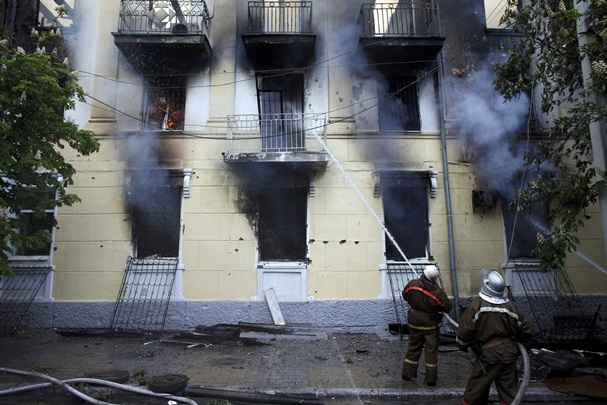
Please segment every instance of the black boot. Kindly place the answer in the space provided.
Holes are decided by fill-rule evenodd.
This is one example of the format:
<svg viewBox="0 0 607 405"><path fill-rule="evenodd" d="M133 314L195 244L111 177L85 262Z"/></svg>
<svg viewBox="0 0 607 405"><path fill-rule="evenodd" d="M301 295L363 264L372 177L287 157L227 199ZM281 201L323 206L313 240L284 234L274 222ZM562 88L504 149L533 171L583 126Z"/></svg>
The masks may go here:
<svg viewBox="0 0 607 405"><path fill-rule="evenodd" d="M425 382L427 386L435 386L437 382L437 368L435 367L426 367L426 369Z"/></svg>
<svg viewBox="0 0 607 405"><path fill-rule="evenodd" d="M403 365L402 372L401 376L403 380L408 381L412 380L417 378L417 364L413 364L406 361L405 361Z"/></svg>

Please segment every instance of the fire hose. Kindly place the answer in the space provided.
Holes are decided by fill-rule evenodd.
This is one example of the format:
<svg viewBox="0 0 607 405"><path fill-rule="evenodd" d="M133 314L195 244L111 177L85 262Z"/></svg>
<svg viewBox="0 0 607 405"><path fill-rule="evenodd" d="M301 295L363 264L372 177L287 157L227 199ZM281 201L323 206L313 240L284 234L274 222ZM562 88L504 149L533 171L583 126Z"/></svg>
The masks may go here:
<svg viewBox="0 0 607 405"><path fill-rule="evenodd" d="M98 400L69 385L80 383L104 386L120 390L153 397L165 399L174 404L182 403L190 405L198 405L197 402L188 398L167 394L157 393L141 388L112 382L104 380L91 378L77 378L65 380L60 380L45 374L35 372L31 372L8 368L0 368L0 372L17 375L42 379L49 382L33 384L0 390L0 396L7 395L11 395L47 388L51 386L56 385L62 388L69 393L88 403L95 405L120 405L114 403Z"/></svg>

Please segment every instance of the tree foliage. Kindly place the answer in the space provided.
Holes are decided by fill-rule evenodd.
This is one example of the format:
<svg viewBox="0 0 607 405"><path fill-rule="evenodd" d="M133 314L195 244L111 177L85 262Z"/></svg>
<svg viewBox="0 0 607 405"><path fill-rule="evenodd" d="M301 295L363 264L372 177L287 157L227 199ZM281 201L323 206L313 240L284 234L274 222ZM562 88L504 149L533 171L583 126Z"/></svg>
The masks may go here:
<svg viewBox="0 0 607 405"><path fill-rule="evenodd" d="M62 39L54 32L38 33L34 31L33 35L38 48L36 52L26 53L23 49L9 46L9 40L0 40L0 273L8 271L8 257L14 249L34 249L47 244L50 236L48 230L39 230L30 234L20 233L19 213L24 209L33 210L33 217L41 220L46 217L45 210L64 205L71 205L78 201L78 196L66 192L66 187L73 183L74 169L61 153L68 146L84 156L98 151L98 144L91 132L79 129L74 123L65 120L64 111L74 108L76 100L83 100L84 94L82 88L78 85L77 78L65 61L58 57L57 50Z"/></svg>
<svg viewBox="0 0 607 405"><path fill-rule="evenodd" d="M549 217L551 224L550 233L538 233L538 254L544 268L563 269L567 255L575 250L579 241L576 234L589 218L588 209L598 201L600 191L605 184L605 174L593 165L592 146L589 126L593 122L607 119L607 105L587 97L590 91L602 98L607 92L607 0L588 0L588 12L583 16L577 11L574 3L579 0L537 0L524 2L517 7L518 0L508 0L509 5L503 21L522 36L505 62L497 66L496 88L508 99L523 93L537 95L538 102L536 108L542 117L542 136L526 159L528 171L533 172L521 195L522 210L536 200L550 201ZM576 24L579 18L585 18L588 25L589 44L583 47L579 45ZM586 56L592 61L592 86L585 89L580 60Z"/></svg>

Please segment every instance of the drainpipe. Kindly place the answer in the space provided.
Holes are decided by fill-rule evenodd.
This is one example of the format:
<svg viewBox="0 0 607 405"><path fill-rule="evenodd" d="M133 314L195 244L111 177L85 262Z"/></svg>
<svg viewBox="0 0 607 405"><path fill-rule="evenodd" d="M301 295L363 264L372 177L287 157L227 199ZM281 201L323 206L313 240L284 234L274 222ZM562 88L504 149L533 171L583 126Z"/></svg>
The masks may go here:
<svg viewBox="0 0 607 405"><path fill-rule="evenodd" d="M441 51L438 58L439 68L437 73L438 79L439 105L439 116L442 158L443 182L446 205L448 240L448 246L450 265L450 276L455 312L455 318L459 321L460 310L459 305L459 289L458 284L453 221L453 215L451 195L450 190L449 167L447 144L446 109L446 100L444 88L444 61L443 52Z"/></svg>
<svg viewBox="0 0 607 405"><path fill-rule="evenodd" d="M603 121L596 121L589 124L591 137L594 166L602 172L606 171L607 165L607 123ZM598 105L604 103L605 99L592 90L593 83L592 72L592 62L586 54L581 59L581 67L583 79L583 83L587 101ZM576 11L581 15L577 20L577 34L580 53L582 48L588 45L592 40L587 34L588 29L585 16L589 9L587 0L574 1ZM604 239L604 244L603 248L607 253L607 187L603 186L600 192L599 200L601 211L601 220Z"/></svg>

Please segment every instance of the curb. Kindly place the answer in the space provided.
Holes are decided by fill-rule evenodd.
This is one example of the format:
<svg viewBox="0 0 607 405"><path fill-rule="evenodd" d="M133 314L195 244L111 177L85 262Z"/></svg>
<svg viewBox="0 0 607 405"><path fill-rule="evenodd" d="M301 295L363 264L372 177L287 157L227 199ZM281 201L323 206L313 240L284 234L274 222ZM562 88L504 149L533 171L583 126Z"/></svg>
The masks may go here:
<svg viewBox="0 0 607 405"><path fill-rule="evenodd" d="M349 398L377 399L388 400L430 400L463 398L464 388L419 388L409 389L387 388L317 388L283 389L255 389L231 386L215 387L205 386L204 388L244 392L252 394L303 398L310 399ZM569 400L580 401L586 401L591 399L583 397L555 392L543 387L528 387L525 396L526 401L550 403ZM496 391L492 388L490 397L493 399L497 398Z"/></svg>

